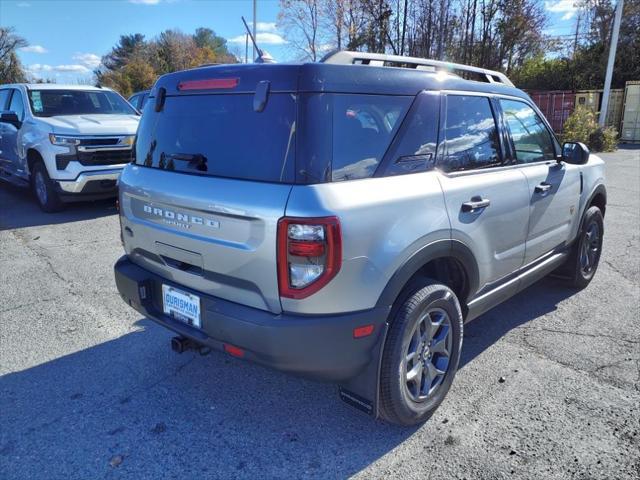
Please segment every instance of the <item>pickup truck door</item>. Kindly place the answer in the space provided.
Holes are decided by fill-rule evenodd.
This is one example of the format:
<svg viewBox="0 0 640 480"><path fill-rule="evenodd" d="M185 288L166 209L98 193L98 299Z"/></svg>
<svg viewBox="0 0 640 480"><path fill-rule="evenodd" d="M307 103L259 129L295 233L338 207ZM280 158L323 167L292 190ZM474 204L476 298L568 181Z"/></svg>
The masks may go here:
<svg viewBox="0 0 640 480"><path fill-rule="evenodd" d="M9 170L9 160L6 151L9 149L8 140L5 141L5 132L7 129L8 124L0 122L0 169ZM7 110L8 105L12 90L7 88L3 89L0 89L0 112L3 112Z"/></svg>
<svg viewBox="0 0 640 480"><path fill-rule="evenodd" d="M0 123L1 127L0 133L1 137L0 144L0 161L2 168L14 174L22 172L19 153L19 146L18 144L20 129L13 125L8 123ZM10 95L9 104L5 111L11 111L17 114L19 120L22 122L25 116L24 105L21 92L16 89L12 89Z"/></svg>
<svg viewBox="0 0 640 480"><path fill-rule="evenodd" d="M533 108L523 101L500 98L499 102L511 141L511 147L517 163L523 165L521 170L527 178L529 198L529 224L526 242L525 265L529 264L570 240L570 235L577 220L581 190L580 167L556 161L558 147L549 129Z"/></svg>

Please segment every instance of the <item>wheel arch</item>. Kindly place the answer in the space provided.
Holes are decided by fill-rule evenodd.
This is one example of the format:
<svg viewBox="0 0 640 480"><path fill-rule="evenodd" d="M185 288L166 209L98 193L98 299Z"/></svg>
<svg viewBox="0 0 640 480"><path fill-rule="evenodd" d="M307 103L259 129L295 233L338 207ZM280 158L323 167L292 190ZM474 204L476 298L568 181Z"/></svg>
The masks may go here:
<svg viewBox="0 0 640 480"><path fill-rule="evenodd" d="M43 155L35 148L32 147L28 148L26 153L27 155L27 166L30 175L33 171L33 167L37 161L42 161L44 164L44 160Z"/></svg>
<svg viewBox="0 0 640 480"><path fill-rule="evenodd" d="M599 184L594 190L585 204L585 211L589 209L592 206L597 206L601 210L603 217L605 216L607 197L606 187L602 184Z"/></svg>
<svg viewBox="0 0 640 480"><path fill-rule="evenodd" d="M473 254L467 245L457 240L440 240L424 246L415 251L400 267L394 274L385 287L377 302L377 306L388 306L397 304L401 293L417 277L427 277L440 280L451 288L458 297L465 316L467 309L466 305L469 298L478 288L479 278L479 272L478 265Z"/></svg>

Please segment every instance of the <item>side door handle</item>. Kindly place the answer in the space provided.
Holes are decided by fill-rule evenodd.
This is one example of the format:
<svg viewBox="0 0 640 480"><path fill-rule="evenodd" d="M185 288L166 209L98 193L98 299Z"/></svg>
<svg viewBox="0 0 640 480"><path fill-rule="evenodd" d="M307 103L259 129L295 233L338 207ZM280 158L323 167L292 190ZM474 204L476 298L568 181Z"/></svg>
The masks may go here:
<svg viewBox="0 0 640 480"><path fill-rule="evenodd" d="M485 208L490 205L490 199L484 199L479 196L473 196L470 201L463 203L461 207L462 211L468 213L472 213Z"/></svg>
<svg viewBox="0 0 640 480"><path fill-rule="evenodd" d="M546 193L551 189L552 185L548 183L544 182L542 182L535 187L534 191L541 194Z"/></svg>

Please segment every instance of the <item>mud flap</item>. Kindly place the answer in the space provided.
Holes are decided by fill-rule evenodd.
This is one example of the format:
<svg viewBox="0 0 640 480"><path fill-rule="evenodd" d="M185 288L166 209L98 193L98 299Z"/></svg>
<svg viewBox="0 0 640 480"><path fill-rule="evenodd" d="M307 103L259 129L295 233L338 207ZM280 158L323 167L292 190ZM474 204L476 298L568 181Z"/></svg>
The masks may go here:
<svg viewBox="0 0 640 480"><path fill-rule="evenodd" d="M355 408L375 418L379 418L379 384L382 355L389 325L385 322L379 332L377 341L371 352L371 359L367 366L356 376L343 382L338 385L340 398L346 403Z"/></svg>

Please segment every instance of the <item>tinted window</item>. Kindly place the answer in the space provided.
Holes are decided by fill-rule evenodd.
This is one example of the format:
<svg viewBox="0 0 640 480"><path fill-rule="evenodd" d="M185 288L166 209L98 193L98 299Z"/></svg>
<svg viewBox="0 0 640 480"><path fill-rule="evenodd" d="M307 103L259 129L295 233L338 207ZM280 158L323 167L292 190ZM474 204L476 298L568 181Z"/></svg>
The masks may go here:
<svg viewBox="0 0 640 480"><path fill-rule="evenodd" d="M135 114L135 112L127 102L115 92L108 91L56 90L49 89L45 90L29 90L29 99L33 114L39 117L45 117L63 115L98 114Z"/></svg>
<svg viewBox="0 0 640 480"><path fill-rule="evenodd" d="M386 151L405 114L410 102L410 97L390 97L371 95L361 95L335 94L330 97L333 109L333 133L331 180L338 181L365 178L372 176Z"/></svg>
<svg viewBox="0 0 640 480"><path fill-rule="evenodd" d="M128 99L129 103L135 107L137 109L139 109L139 102L140 96L138 95L133 95Z"/></svg>
<svg viewBox="0 0 640 480"><path fill-rule="evenodd" d="M254 111L253 104L254 94L173 96L167 96L162 112L147 108L139 126L136 150L136 164L179 172L243 179L276 182L292 181L294 168L296 103L293 95L272 93L264 110L259 113Z"/></svg>
<svg viewBox="0 0 640 480"><path fill-rule="evenodd" d="M149 95L148 93L145 93L141 95L139 109L142 110L142 109L146 103L147 100Z"/></svg>
<svg viewBox="0 0 640 480"><path fill-rule="evenodd" d="M508 127L515 147L516 155L516 160L520 163L525 163L548 160L553 160L555 156L553 141L550 133L540 118L531 107L522 102L510 100L501 99L500 102L503 112L505 121Z"/></svg>
<svg viewBox="0 0 640 480"><path fill-rule="evenodd" d="M11 91L10 89L3 89L1 90L0 91L0 111L6 109L8 98Z"/></svg>
<svg viewBox="0 0 640 480"><path fill-rule="evenodd" d="M394 175L417 172L426 170L434 165L437 144L439 109L439 95L423 94L418 97L414 106L409 110L402 129L387 155L385 171L385 175Z"/></svg>
<svg viewBox="0 0 640 480"><path fill-rule="evenodd" d="M446 120L444 132L445 139L442 158L438 162L438 167L447 172L483 168L501 165L499 140L495 121L489 99L485 97L471 96L447 95L446 100Z"/></svg>
<svg viewBox="0 0 640 480"><path fill-rule="evenodd" d="M8 110L15 112L21 121L24 119L24 105L21 92L17 90L13 90L13 94L11 100Z"/></svg>

